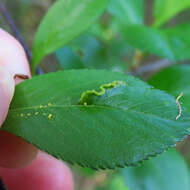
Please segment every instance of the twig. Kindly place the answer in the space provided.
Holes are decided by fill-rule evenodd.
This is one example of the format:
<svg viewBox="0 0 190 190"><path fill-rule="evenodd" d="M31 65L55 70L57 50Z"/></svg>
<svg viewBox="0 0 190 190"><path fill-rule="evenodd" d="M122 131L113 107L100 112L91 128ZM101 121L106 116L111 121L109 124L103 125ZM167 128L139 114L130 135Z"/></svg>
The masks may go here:
<svg viewBox="0 0 190 190"><path fill-rule="evenodd" d="M136 75L143 75L150 72L154 72L159 70L165 68L174 64L176 64L176 63L166 59L162 59L164 60L159 60L148 64L137 68L134 72Z"/></svg>
<svg viewBox="0 0 190 190"><path fill-rule="evenodd" d="M8 190L3 182L3 181L0 177L0 190Z"/></svg>
<svg viewBox="0 0 190 190"><path fill-rule="evenodd" d="M3 2L0 0L0 10L5 19L12 30L15 36L21 44L23 47L27 55L29 62L31 61L31 53L24 40L22 36L16 26L10 15L5 6Z"/></svg>

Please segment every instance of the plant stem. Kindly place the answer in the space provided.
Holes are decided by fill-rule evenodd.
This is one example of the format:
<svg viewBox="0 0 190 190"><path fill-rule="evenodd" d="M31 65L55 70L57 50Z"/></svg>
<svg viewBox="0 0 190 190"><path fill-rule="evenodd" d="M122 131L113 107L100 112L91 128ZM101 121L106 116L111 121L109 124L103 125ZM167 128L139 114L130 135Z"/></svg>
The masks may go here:
<svg viewBox="0 0 190 190"><path fill-rule="evenodd" d="M0 177L0 190L8 190L3 182L3 181Z"/></svg>
<svg viewBox="0 0 190 190"><path fill-rule="evenodd" d="M22 36L16 26L14 22L6 8L3 2L0 0L0 11L10 27L15 36L21 44L23 47L25 51L28 58L29 62L31 61L31 53L24 40Z"/></svg>
<svg viewBox="0 0 190 190"><path fill-rule="evenodd" d="M160 70L164 68L168 67L172 65L177 64L176 62L172 62L171 60L163 59L161 60L159 60L148 64L143 66L138 67L134 72L135 75L140 75L140 76L144 75L148 73L152 73Z"/></svg>

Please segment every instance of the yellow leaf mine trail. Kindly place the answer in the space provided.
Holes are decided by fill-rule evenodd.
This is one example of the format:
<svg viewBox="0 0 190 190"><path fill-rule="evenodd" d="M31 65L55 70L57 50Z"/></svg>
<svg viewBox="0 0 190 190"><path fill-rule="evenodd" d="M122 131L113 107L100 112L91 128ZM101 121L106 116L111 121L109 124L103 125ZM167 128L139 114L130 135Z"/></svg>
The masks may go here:
<svg viewBox="0 0 190 190"><path fill-rule="evenodd" d="M183 96L183 92L182 91L178 97L177 96L176 103L178 107L179 111L179 112L177 116L176 115L176 120L178 120L181 116L182 110L181 106L179 102L179 99Z"/></svg>

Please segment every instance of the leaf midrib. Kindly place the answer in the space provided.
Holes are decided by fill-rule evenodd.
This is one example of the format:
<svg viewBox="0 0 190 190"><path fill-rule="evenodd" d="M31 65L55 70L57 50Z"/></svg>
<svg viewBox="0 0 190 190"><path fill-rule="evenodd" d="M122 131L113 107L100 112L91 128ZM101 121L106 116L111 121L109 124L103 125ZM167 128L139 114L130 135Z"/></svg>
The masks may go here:
<svg viewBox="0 0 190 190"><path fill-rule="evenodd" d="M122 109L121 107L117 107L113 106L113 107L106 105L90 105L86 106L82 105L51 105L53 106L42 108L39 107L41 106L35 106L19 108L10 109L9 113L10 112L14 112L23 110L36 109L41 109L45 110L43 109L54 108L65 108L74 107L78 107L85 108L83 107L89 108L93 108L110 109L115 109L125 112L130 111L128 112L139 114L139 115L152 116L155 118L157 118L161 120L170 121L175 121L167 118L161 117L160 117L154 114L151 114L143 112L137 111L138 110Z"/></svg>

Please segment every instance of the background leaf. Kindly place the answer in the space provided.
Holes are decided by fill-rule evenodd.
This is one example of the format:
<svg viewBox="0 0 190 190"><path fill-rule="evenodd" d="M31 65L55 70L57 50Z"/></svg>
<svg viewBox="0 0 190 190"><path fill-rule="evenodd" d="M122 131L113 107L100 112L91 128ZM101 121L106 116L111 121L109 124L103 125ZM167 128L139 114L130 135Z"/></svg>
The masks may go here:
<svg viewBox="0 0 190 190"><path fill-rule="evenodd" d="M105 185L103 187L99 187L95 189L97 190L129 190L127 186L125 184L124 178L119 174L114 175L110 180L109 178L109 182Z"/></svg>
<svg viewBox="0 0 190 190"><path fill-rule="evenodd" d="M81 1L75 0L57 0L54 4L50 9L41 23L39 27L35 38L33 50L33 62L35 67L43 57L53 52L62 47L72 40L77 36L83 32L101 15L107 4L107 0L79 0Z"/></svg>
<svg viewBox="0 0 190 190"><path fill-rule="evenodd" d="M190 112L190 70L190 66L188 65L177 65L173 66L163 70L152 77L149 81L150 84L175 96L176 98L182 91L184 95L183 96L180 100L182 103L184 107L186 107L189 112Z"/></svg>
<svg viewBox="0 0 190 190"><path fill-rule="evenodd" d="M178 190L180 189L185 190L189 190L190 189L190 185L189 174L188 168L184 160L176 150L171 150L167 152L166 152L159 156L148 161L146 161L139 167L134 168L134 167L127 168L123 170L123 175L125 179L126 185L132 190Z"/></svg>
<svg viewBox="0 0 190 190"><path fill-rule="evenodd" d="M185 9L190 8L190 1L188 0L180 0L182 1L176 0L155 0L154 12L155 20L155 24L153 24L157 27L161 26L163 24L169 20L169 19L173 17L177 14Z"/></svg>
<svg viewBox="0 0 190 190"><path fill-rule="evenodd" d="M180 60L185 60L190 58L190 38L187 38L185 34L190 33L190 24L184 24L176 27L170 28L169 28L161 30L162 29L156 29L149 27L137 25L124 27L123 33L128 43L132 45L132 46L141 50L147 52L163 57L168 58L175 61Z"/></svg>
<svg viewBox="0 0 190 190"><path fill-rule="evenodd" d="M79 55L78 55L74 52L73 52L72 48L68 47L65 47L61 49L57 51L56 50L56 55L62 68L65 69L81 69L85 68L85 67L81 60L80 59Z"/></svg>
<svg viewBox="0 0 190 190"><path fill-rule="evenodd" d="M124 58L132 51L130 47L120 38L115 38L108 42L104 42L104 43L100 40L93 36L88 34L84 34L86 35L82 35L74 40L68 46L61 49L56 52L57 57L63 69L81 69L85 68L92 69L108 69L125 73L126 72L129 65L129 61L125 59Z"/></svg>
<svg viewBox="0 0 190 190"><path fill-rule="evenodd" d="M126 24L143 24L144 22L144 1L142 0L110 0L109 3L108 9L111 14L116 17L121 21Z"/></svg>
<svg viewBox="0 0 190 190"><path fill-rule="evenodd" d="M6 122L4 123L3 130L7 130L17 135L34 144L41 149L59 158L72 163L77 163L81 165L93 168L114 168L117 166L133 165L153 155L160 153L184 138L189 133L190 121L190 117L184 110L181 117L176 122L176 117L179 111L174 98L161 91L154 89L145 83L132 77L121 74L108 71L84 70L55 72L54 73L41 76L25 81L16 87L16 91ZM81 104L79 106L79 99Z"/></svg>
<svg viewBox="0 0 190 190"><path fill-rule="evenodd" d="M90 168L83 167L79 166L77 168L76 166L74 167L76 171L80 173L80 175L86 177L90 177L95 176L97 172L95 172L97 171Z"/></svg>

